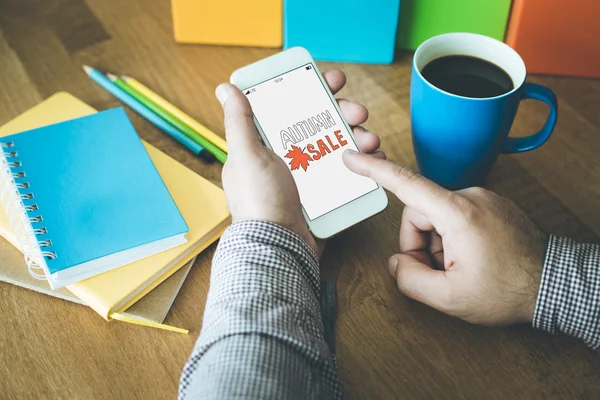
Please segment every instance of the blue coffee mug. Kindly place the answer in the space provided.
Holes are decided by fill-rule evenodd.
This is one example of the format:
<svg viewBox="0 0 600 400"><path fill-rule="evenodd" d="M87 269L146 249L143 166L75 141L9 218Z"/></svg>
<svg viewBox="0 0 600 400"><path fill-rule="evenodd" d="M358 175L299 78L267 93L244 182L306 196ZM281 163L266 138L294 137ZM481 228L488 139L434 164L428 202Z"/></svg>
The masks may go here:
<svg viewBox="0 0 600 400"><path fill-rule="evenodd" d="M526 82L526 67L521 57L509 46L495 39L481 35L468 33L450 33L434 37L424 42L415 52L411 82L411 116L413 145L419 169L422 175L449 189L460 189L468 187L482 185L500 153L516 153L532 150L542 145L550 136L556 124L558 108L555 94L544 86ZM465 55L479 58L495 64L508 73L514 84L514 90L500 96L487 98L471 98L459 96L435 87L424 78L421 72L426 65L437 58L451 55ZM522 99L535 99L550 105L550 114L543 128L537 133L528 137L510 138L509 133L517 112L519 104Z"/></svg>

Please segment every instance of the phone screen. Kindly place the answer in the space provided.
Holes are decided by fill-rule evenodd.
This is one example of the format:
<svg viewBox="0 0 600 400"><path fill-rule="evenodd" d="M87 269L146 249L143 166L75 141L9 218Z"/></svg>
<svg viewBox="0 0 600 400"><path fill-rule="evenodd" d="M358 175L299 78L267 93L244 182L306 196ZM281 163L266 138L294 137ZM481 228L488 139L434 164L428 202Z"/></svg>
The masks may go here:
<svg viewBox="0 0 600 400"><path fill-rule="evenodd" d="M301 203L310 221L318 218L378 188L374 181L351 172L342 162L342 153L347 149L359 150L328 95L312 63L304 65L244 90L245 94L251 105L253 112L271 147L287 164L298 187Z"/></svg>

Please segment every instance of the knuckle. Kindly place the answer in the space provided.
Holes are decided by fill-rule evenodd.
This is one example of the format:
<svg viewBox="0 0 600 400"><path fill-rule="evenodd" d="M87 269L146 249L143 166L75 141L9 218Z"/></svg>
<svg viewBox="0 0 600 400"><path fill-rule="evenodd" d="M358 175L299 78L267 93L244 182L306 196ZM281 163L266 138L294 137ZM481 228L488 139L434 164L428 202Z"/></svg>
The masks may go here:
<svg viewBox="0 0 600 400"><path fill-rule="evenodd" d="M461 210L467 210L471 208L474 208L476 203L475 202L472 198L461 194L462 195L457 195L453 196L453 203Z"/></svg>
<svg viewBox="0 0 600 400"><path fill-rule="evenodd" d="M285 167L285 162L281 158L277 157L273 157L273 153L268 150L268 149L258 142L249 147L246 157L250 162L247 164L246 168L251 168L256 171L260 171L264 172L266 170L275 163L280 163ZM252 165L252 167L248 166Z"/></svg>
<svg viewBox="0 0 600 400"><path fill-rule="evenodd" d="M232 113L225 113L224 120L224 125L226 130L228 131L232 129L235 126L236 122L236 115Z"/></svg>
<svg viewBox="0 0 600 400"><path fill-rule="evenodd" d="M514 210L522 213L521 209L517 203L511 199L503 197L502 197L498 195L497 200L497 204L498 202L499 206L508 210Z"/></svg>
<svg viewBox="0 0 600 400"><path fill-rule="evenodd" d="M489 192L485 189L481 187L471 187L466 189L465 190L464 188L463 193L468 196L479 197L485 197L487 196Z"/></svg>
<svg viewBox="0 0 600 400"><path fill-rule="evenodd" d="M406 166L400 165L395 165L393 168L393 173L396 178L403 181L407 183L412 183L416 181L422 177L418 173L410 168Z"/></svg>
<svg viewBox="0 0 600 400"><path fill-rule="evenodd" d="M252 114L251 110L245 108L239 111L235 110L229 110L226 106L224 117L224 122L225 130L229 131L238 127L241 126L243 121L248 119L252 120Z"/></svg>
<svg viewBox="0 0 600 400"><path fill-rule="evenodd" d="M479 218L480 209L476 201L469 197L462 195L455 195L453 201L454 206L462 217L467 223L471 223Z"/></svg>
<svg viewBox="0 0 600 400"><path fill-rule="evenodd" d="M368 120L369 116L369 111L367 107L365 105L359 104L359 106L363 111L365 115L364 117L365 121Z"/></svg>

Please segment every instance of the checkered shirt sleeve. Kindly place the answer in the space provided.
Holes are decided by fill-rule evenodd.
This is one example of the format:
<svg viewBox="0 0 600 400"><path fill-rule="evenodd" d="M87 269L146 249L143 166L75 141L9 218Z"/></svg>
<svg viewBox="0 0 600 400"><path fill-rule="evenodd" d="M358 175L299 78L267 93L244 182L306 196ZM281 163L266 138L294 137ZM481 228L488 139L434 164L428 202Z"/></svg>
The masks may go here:
<svg viewBox="0 0 600 400"><path fill-rule="evenodd" d="M210 285L201 332L192 354L185 366L180 380L179 399L342 399L342 392L334 358L324 339L319 300L320 284L318 258L309 246L299 236L276 224L260 221L243 221L231 225L222 236L213 261Z"/></svg>
<svg viewBox="0 0 600 400"><path fill-rule="evenodd" d="M600 246L596 245L579 243L567 238L551 236L545 262L533 320L533 326L554 334L560 333L573 336L583 341L589 346L598 351L600 350Z"/></svg>

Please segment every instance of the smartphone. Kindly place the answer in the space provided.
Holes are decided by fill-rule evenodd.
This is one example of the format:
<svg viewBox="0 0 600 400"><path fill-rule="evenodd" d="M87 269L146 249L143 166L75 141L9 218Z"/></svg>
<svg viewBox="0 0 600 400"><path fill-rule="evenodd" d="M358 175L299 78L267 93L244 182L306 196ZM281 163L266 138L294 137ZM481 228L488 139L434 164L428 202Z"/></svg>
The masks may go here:
<svg viewBox="0 0 600 400"><path fill-rule="evenodd" d="M253 110L255 124L265 144L287 163L298 189L304 216L313 235L319 238L328 238L384 210L388 202L384 189L371 179L353 173L343 164L342 155L347 148L359 151L351 129L344 120L336 101L308 51L300 47L294 47L237 70L231 76L231 83L239 88L246 96Z"/></svg>

